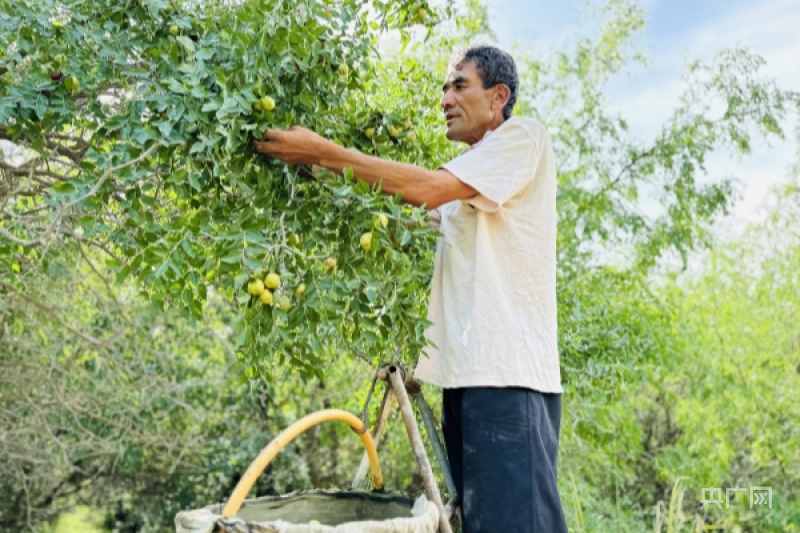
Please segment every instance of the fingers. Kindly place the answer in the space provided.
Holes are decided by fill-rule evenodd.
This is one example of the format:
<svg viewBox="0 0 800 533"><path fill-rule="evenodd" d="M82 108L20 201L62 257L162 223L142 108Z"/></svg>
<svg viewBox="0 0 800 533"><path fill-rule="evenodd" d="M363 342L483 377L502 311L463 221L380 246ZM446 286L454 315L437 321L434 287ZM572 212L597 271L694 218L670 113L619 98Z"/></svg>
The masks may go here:
<svg viewBox="0 0 800 533"><path fill-rule="evenodd" d="M280 138L282 132L275 130L265 130L262 135L262 140L252 139L252 147L258 152L267 155L273 156L276 154L277 142Z"/></svg>
<svg viewBox="0 0 800 533"><path fill-rule="evenodd" d="M270 129L263 131L262 139L266 141L277 140L278 140L283 133L284 132L282 132L278 130L268 130Z"/></svg>
<svg viewBox="0 0 800 533"><path fill-rule="evenodd" d="M275 141L285 139L287 135L291 135L293 133L305 132L309 131L300 126L294 125L287 130L281 131L282 130L269 129L264 131L261 138L265 141Z"/></svg>
<svg viewBox="0 0 800 533"><path fill-rule="evenodd" d="M253 149L262 154L280 159L289 164L298 164L310 161L314 158L308 150L308 144L305 134L309 131L299 126L295 126L287 130L279 130L269 129L263 132L262 136L262 140L253 139L252 143Z"/></svg>
<svg viewBox="0 0 800 533"><path fill-rule="evenodd" d="M267 154L269 150L268 146L267 148L267 143L261 141L255 140L254 139L251 143L253 148L258 152L263 154Z"/></svg>

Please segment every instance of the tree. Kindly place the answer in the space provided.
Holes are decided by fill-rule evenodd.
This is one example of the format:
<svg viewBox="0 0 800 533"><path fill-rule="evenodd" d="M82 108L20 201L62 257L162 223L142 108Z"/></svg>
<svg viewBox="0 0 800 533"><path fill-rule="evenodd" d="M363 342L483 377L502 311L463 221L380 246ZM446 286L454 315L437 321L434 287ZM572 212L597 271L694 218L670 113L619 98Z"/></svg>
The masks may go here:
<svg viewBox="0 0 800 533"><path fill-rule="evenodd" d="M727 151L738 157L748 154L753 136L781 137L797 108L798 94L780 88L759 73L765 61L749 50L721 50L711 64L689 63L685 89L672 116L653 140L630 138L624 116L610 116L605 109L604 85L633 61L644 60L635 47L635 36L645 28L645 14L635 1L611 1L598 8L599 22L596 36L581 39L572 47L565 47L551 57L524 57L520 60L523 92L520 113L534 113L545 123L553 141L559 173L558 213L559 324L562 359L570 383L581 388L579 396L595 404L595 377L612 386L600 388L600 394L620 392L609 380L614 374L626 380L627 370L641 362L666 357L670 350L663 345L662 327L645 321L636 306L649 307L648 315L659 323L668 324L671 313L648 288L664 261L676 258L684 265L690 253L712 244L708 230L717 218L727 212L733 200L731 179L706 177L705 160L715 150ZM632 299L623 306L618 303L625 293ZM594 368L587 382L584 369Z"/></svg>
<svg viewBox="0 0 800 533"><path fill-rule="evenodd" d="M105 269L82 248L76 262L75 253L64 253L65 261L50 261L46 269L28 276L30 283L23 292L2 281L7 296L0 307L0 420L6 429L0 446L0 523L5 531L33 528L79 503L114 506L125 495L162 491L182 476L195 475L213 452L221 435L241 441L225 450L226 461L240 448L248 455L259 445L259 425L244 419L256 418L257 410L230 346L224 338L230 317L209 308L205 322L190 322L161 312L138 299L129 287L114 287L102 273Z"/></svg>
<svg viewBox="0 0 800 533"><path fill-rule="evenodd" d="M0 23L4 42L11 43L0 66L0 136L28 149L25 161L3 164L8 186L3 196L2 273L19 287L29 266L57 238L77 239L103 252L120 279L137 278L152 299L200 317L211 286L240 305L237 348L268 379L263 353L301 369L306 376L322 375L323 353L382 353L398 345L416 354L422 342L423 306L431 231L422 226L406 227L423 216L392 199L371 193L367 186L324 175L310 184L302 176L310 172L256 157L248 141L268 127L306 125L342 143L393 158L426 163L444 142L427 145L388 135L389 129L415 119L415 110L397 106L388 110L374 105L363 87L374 71L376 36L381 29L403 28L420 23L419 10L426 8L425 24L436 23L435 11L414 2L385 2L368 13L364 0L335 3L268 1L237 3L205 2L180 6L159 0L110 5L100 3L46 2L16 7ZM249 279L274 271L282 277L273 305L263 305L245 291ZM360 236L372 228L375 242L369 254L358 246ZM390 224L374 226L375 215L386 212ZM294 293L301 282L307 287L303 298ZM335 258L337 267L326 269L325 258ZM275 102L274 110L262 104L267 96ZM370 127L376 132L371 140L363 133Z"/></svg>
<svg viewBox="0 0 800 533"><path fill-rule="evenodd" d="M797 418L800 414L796 398L800 341L797 318L800 313L800 282L796 273L800 260L799 189L796 177L773 191L774 209L765 222L751 225L743 236L711 252L702 273L686 275L677 291L683 307L683 334L688 338L686 356L680 361L686 368L663 382L663 389L670 392L675 420L682 428L682 437L666 449L660 461L670 475L678 475L672 456L685 457L681 466L685 475L691 475L696 486L772 486L773 506L748 517L748 497L738 497L727 513L705 513L704 521L728 527L758 524L758 531L787 531L800 520L797 479L800 468L800 453L794 444L798 438Z"/></svg>

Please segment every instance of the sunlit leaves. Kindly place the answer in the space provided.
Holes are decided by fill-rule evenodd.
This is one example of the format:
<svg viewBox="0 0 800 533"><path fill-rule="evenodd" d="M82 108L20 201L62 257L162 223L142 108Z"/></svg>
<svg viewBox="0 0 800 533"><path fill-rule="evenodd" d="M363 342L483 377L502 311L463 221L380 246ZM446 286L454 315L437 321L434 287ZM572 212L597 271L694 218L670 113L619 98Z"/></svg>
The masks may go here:
<svg viewBox="0 0 800 533"><path fill-rule="evenodd" d="M308 376L323 374L325 361L337 354L363 354L376 358L395 348L412 355L421 351L425 299L434 237L417 212L360 184L327 175L312 183L282 164L255 155L249 142L267 128L302 124L339 143L395 159L434 165L440 156L430 143L424 152L412 140L393 141L384 132L416 115L411 104L396 98L411 86L403 81L387 86L393 98L375 99L367 81L376 75L378 31L437 21L438 14L425 3L396 1L373 4L364 1L328 2L251 1L178 4L163 0L112 5L78 2L25 5L0 21L0 30L13 45L0 61L5 69L0 123L11 125L5 136L41 153L71 139L79 149L63 160L77 172L48 189L31 182L33 206L40 202L54 209L86 193L109 168L140 156L145 147L156 150L142 163L121 168L94 195L63 214L67 227L79 228L80 238L106 249L118 280L136 279L152 299L176 310L201 316L209 291L218 291L240 310L236 345L244 359L269 380L271 364L291 364ZM276 269L285 281L276 290L274 303L268 306L246 297L243 288L249 277ZM43 247L57 234L36 235L25 217L8 221L7 232ZM375 233L375 247L367 253L359 248L357 238L381 211L393 222ZM431 137L431 123L414 117L414 135ZM371 125L380 132L370 143L362 133ZM302 282L308 287L302 299L292 292ZM326 258L336 258L337 269L325 270ZM64 87L63 77L76 80L80 87ZM302 237L296 246L286 242L290 233ZM62 27L54 29L50 19L57 16Z"/></svg>

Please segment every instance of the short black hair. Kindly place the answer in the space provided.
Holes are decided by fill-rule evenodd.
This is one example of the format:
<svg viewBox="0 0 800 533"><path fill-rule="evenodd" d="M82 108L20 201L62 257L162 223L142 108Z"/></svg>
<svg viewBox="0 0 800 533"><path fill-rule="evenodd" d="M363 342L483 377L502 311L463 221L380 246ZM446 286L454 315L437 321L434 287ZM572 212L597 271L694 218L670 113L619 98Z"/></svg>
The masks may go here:
<svg viewBox="0 0 800 533"><path fill-rule="evenodd" d="M519 81L516 66L512 57L504 51L496 47L487 45L471 45L457 52L450 61L450 68L457 68L467 61L474 61L478 73L482 80L484 89L488 89L502 83L510 88L510 95L503 109L503 115L506 120L510 118L517 99Z"/></svg>

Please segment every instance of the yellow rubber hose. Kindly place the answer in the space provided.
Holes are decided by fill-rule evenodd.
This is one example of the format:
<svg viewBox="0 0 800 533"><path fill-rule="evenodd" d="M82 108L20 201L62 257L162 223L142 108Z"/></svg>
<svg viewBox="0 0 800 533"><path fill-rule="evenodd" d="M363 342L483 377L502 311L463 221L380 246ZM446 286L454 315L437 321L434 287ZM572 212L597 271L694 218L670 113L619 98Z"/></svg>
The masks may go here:
<svg viewBox="0 0 800 533"><path fill-rule="evenodd" d="M222 512L224 517L231 518L238 512L245 498L259 476L276 455L288 444L302 432L322 422L333 420L337 420L345 422L358 432L364 444L369 458L374 487L378 489L382 489L382 476L376 448L372 438L361 419L346 411L335 409L326 409L308 415L297 421L284 430L265 447L251 464L233 491Z"/></svg>

